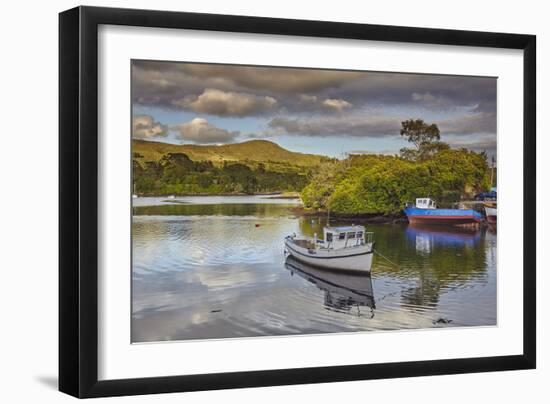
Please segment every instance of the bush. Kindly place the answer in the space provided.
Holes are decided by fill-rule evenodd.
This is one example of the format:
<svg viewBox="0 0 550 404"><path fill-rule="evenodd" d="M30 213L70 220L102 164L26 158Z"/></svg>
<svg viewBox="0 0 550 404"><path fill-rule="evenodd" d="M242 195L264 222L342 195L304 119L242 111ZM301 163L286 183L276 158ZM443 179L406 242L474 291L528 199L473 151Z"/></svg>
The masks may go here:
<svg viewBox="0 0 550 404"><path fill-rule="evenodd" d="M413 161L395 156L368 155L364 156L353 156L337 163L331 162L330 167L320 168L319 173L329 172L333 175L316 175L302 192L302 199L306 207L320 209L329 209L337 213L350 214L395 214L400 212L406 203L420 197L431 197L445 204L450 204L460 199L468 190L481 191L489 188L489 172L485 155L464 149L456 150L442 148L442 150L429 158L419 161Z"/></svg>

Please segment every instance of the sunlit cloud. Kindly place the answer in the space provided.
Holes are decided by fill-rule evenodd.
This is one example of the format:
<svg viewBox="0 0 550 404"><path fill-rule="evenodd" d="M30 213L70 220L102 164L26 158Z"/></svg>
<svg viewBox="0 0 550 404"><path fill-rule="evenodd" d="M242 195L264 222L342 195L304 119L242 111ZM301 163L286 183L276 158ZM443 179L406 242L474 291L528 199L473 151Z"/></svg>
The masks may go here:
<svg viewBox="0 0 550 404"><path fill-rule="evenodd" d="M203 93L198 96L188 96L178 100L173 100L173 105L184 109L188 109L195 112L220 116L234 116L239 117L258 114L273 109L277 104L276 98L268 96L259 96L247 93L231 92L227 92L215 89L206 89Z"/></svg>
<svg viewBox="0 0 550 404"><path fill-rule="evenodd" d="M159 137L163 137L167 135L168 131L168 127L154 120L153 116L145 115L137 115L133 117L132 124L132 134L133 138L142 139L149 139Z"/></svg>
<svg viewBox="0 0 550 404"><path fill-rule="evenodd" d="M323 106L324 106L330 109L340 112L344 110L345 109L352 107L352 104L344 100L340 99L327 99L323 101Z"/></svg>
<svg viewBox="0 0 550 404"><path fill-rule="evenodd" d="M189 141L197 143L226 143L234 141L239 134L239 131L229 131L217 127L209 123L206 119L197 117L186 123L184 123L176 126L172 129L176 130L181 140Z"/></svg>

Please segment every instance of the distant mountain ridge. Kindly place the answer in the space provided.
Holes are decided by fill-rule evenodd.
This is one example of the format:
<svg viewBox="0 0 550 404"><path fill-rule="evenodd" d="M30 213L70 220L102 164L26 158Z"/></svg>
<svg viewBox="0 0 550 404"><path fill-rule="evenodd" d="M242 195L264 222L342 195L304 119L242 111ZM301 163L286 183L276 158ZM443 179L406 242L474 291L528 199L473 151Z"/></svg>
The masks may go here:
<svg viewBox="0 0 550 404"><path fill-rule="evenodd" d="M285 149L275 143L264 140L251 140L240 143L219 145L194 145L190 144L180 145L133 139L132 144L133 159L144 162L149 161L155 162L159 160L165 155L169 153L185 153L191 160L198 161L210 161L216 165L221 165L225 162L277 163L288 164L295 166L310 167L318 165L329 158L325 156L293 152Z"/></svg>

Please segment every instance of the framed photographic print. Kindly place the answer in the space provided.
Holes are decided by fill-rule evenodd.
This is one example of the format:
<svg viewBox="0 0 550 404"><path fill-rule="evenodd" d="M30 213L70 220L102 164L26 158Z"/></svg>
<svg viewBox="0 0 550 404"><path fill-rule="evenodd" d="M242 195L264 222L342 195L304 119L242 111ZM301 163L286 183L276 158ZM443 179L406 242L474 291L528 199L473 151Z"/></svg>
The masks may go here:
<svg viewBox="0 0 550 404"><path fill-rule="evenodd" d="M93 397L535 368L536 361L535 196L535 36L191 13L80 7L60 13L60 391L79 397Z"/></svg>

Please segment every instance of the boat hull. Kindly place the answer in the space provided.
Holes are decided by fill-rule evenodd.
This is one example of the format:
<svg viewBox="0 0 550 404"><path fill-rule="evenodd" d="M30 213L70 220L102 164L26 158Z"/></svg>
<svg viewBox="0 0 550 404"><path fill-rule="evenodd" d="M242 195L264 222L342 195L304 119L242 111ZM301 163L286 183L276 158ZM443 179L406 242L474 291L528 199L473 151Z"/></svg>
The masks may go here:
<svg viewBox="0 0 550 404"><path fill-rule="evenodd" d="M483 218L479 212L471 209L431 209L407 208L404 211L410 224L427 224L450 225L474 225L481 222Z"/></svg>
<svg viewBox="0 0 550 404"><path fill-rule="evenodd" d="M325 305L341 310L344 309L349 309L353 306L366 306L374 309L375 305L371 274L363 272L355 272L333 271L315 267L304 263L289 254L285 261L285 267L293 273L298 275L309 282L315 285L321 290L325 292Z"/></svg>
<svg viewBox="0 0 550 404"><path fill-rule="evenodd" d="M487 222L491 224L496 224L497 220L497 209L492 207L485 207Z"/></svg>
<svg viewBox="0 0 550 404"><path fill-rule="evenodd" d="M346 248L347 251L324 249L318 249L314 250L302 247L293 242L292 238L285 239L285 250L296 259L304 263L320 268L342 271L370 273L372 263L373 251L372 245L363 245L354 247Z"/></svg>

